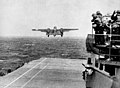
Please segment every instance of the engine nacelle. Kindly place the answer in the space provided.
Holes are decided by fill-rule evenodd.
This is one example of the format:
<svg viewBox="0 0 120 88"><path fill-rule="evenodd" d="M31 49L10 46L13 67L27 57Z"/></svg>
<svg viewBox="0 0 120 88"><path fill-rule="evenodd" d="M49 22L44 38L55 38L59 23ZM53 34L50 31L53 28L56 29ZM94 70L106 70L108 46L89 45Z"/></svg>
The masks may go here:
<svg viewBox="0 0 120 88"><path fill-rule="evenodd" d="M62 28L60 29L61 37L63 37L63 29Z"/></svg>
<svg viewBox="0 0 120 88"><path fill-rule="evenodd" d="M62 29L61 27L60 32L63 33L63 28Z"/></svg>

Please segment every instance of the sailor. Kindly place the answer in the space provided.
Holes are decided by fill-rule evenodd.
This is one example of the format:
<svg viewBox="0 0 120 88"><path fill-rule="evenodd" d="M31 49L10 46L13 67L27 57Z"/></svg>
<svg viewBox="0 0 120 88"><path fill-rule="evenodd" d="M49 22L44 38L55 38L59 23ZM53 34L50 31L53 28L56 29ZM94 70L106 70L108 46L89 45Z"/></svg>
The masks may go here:
<svg viewBox="0 0 120 88"><path fill-rule="evenodd" d="M92 14L93 19L91 20L92 24L92 28L94 29L95 33L95 34L99 34L99 30L98 30L96 21L97 17L98 16L94 13L95 14ZM95 44L99 44L99 40L98 42L99 38L98 35L95 35Z"/></svg>
<svg viewBox="0 0 120 88"><path fill-rule="evenodd" d="M102 13L99 11L97 11L96 14L101 20L102 18Z"/></svg>
<svg viewBox="0 0 120 88"><path fill-rule="evenodd" d="M111 17L113 25L112 23L112 30L113 28L112 32L115 34L120 34L120 29L119 31L120 25L120 10L116 10L118 11L114 11Z"/></svg>
<svg viewBox="0 0 120 88"><path fill-rule="evenodd" d="M116 10L118 11L114 11L111 17L112 21L112 26L111 24L112 30L112 34L120 34L120 10ZM115 40L120 40L120 36L117 36L117 35L112 38ZM116 42L113 44L118 45L120 44Z"/></svg>
<svg viewBox="0 0 120 88"><path fill-rule="evenodd" d="M103 36L102 36L98 34L103 34L102 22L101 18L102 16L103 15L99 13L101 12L96 12L96 14L92 14L93 19L90 21L94 23L92 23L92 27L94 30L96 35L97 34L96 36L95 34L95 43L98 44L102 44L103 42Z"/></svg>
<svg viewBox="0 0 120 88"><path fill-rule="evenodd" d="M102 21L104 30L105 30L108 35L110 32L110 28L111 20L111 16L112 15L108 14L104 16L103 15Z"/></svg>
<svg viewBox="0 0 120 88"><path fill-rule="evenodd" d="M117 25L118 23L120 27L120 10L117 10L117 21L116 19Z"/></svg>
<svg viewBox="0 0 120 88"><path fill-rule="evenodd" d="M97 16L94 12L92 15L93 19L92 18L91 22L94 22L97 17Z"/></svg>
<svg viewBox="0 0 120 88"><path fill-rule="evenodd" d="M112 15L108 14L104 16L103 15L102 21L102 25L104 30L104 34L107 34L107 35L105 35L104 37L106 46L107 45L111 44L110 43L109 41L110 39L109 34L108 36L109 33L110 35L110 30L111 20L111 16Z"/></svg>
<svg viewBox="0 0 120 88"><path fill-rule="evenodd" d="M111 17L111 18L113 21L118 23L119 25L120 23L120 10L116 10L118 11L114 11Z"/></svg>

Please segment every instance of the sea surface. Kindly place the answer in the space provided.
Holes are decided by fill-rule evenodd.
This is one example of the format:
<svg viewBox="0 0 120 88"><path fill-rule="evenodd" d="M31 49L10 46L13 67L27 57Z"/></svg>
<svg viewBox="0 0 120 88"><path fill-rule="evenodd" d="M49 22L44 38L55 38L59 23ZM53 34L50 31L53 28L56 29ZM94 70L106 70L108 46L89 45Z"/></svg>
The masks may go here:
<svg viewBox="0 0 120 88"><path fill-rule="evenodd" d="M36 56L36 54L40 56L41 57L58 57L63 58L78 59L82 58L83 59L88 57L88 53L86 52L85 39L83 38L47 38L33 37L35 38L29 37L15 37L13 38L0 38L0 55L1 57L5 55L27 55L32 54L30 55L35 54Z"/></svg>

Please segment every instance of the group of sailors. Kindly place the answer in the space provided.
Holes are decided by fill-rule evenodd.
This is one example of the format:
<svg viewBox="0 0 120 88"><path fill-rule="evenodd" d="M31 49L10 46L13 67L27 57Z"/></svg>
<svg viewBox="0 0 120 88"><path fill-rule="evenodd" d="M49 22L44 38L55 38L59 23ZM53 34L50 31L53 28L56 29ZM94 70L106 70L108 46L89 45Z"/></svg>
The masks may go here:
<svg viewBox="0 0 120 88"><path fill-rule="evenodd" d="M92 18L91 23L92 21L92 27L95 32L95 44L101 44L102 45L107 44L107 43L109 40L109 36L104 36L103 34L109 35L110 34L120 35L120 10L117 10L113 12L112 15L108 14L104 16L102 14L100 11L96 11L98 12L92 14ZM113 37L113 39L118 40L120 40L120 38L118 35L117 37Z"/></svg>

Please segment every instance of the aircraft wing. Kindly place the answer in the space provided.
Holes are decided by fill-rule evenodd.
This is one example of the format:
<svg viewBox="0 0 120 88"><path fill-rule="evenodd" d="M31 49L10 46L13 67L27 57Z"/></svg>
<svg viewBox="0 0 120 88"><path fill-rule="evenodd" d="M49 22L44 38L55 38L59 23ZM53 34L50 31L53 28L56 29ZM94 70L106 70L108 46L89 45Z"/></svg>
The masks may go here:
<svg viewBox="0 0 120 88"><path fill-rule="evenodd" d="M47 32L47 29L32 29L32 31L36 31Z"/></svg>
<svg viewBox="0 0 120 88"><path fill-rule="evenodd" d="M78 30L79 29L65 29L67 28L63 29L65 28L61 29L65 32L66 31Z"/></svg>

